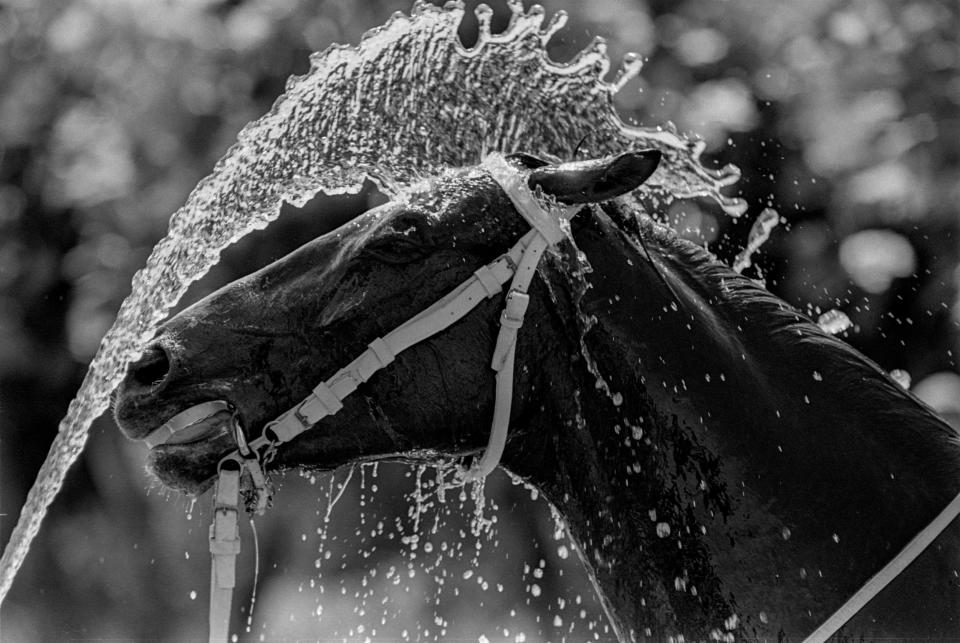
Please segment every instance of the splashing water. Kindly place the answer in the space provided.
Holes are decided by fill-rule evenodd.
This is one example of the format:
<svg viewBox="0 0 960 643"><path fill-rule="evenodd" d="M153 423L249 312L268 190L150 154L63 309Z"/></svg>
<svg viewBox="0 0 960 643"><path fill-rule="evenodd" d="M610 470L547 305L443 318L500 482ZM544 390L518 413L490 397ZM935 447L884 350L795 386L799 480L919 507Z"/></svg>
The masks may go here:
<svg viewBox="0 0 960 643"><path fill-rule="evenodd" d="M553 543L529 560L502 557L501 537L516 538L516 522L530 523L529 504L517 515L517 507L502 509L478 482L463 483L456 461L439 460L415 463L384 462L386 479L409 500L405 512L392 518L382 505L366 513L355 508L379 500L377 463L355 464L352 480L332 472L326 493L317 494L317 518L333 515L333 522L324 520L314 537L300 537L317 548L314 565L299 587L311 589L298 609L288 604L287 595L276 608L288 610L292 619L279 618L277 609L272 612L269 635L278 638L337 638L423 640L455 638L472 641L485 634L489 640L553 640L567 636L577 640L614 640L615 633L591 565L569 533L560 511L531 484L503 468L483 482L500 489L497 495L509 498L508 485L524 491L552 515ZM511 607L500 604L508 583L525 583L526 597ZM558 596L559 586L595 587L593 594ZM486 604L488 609L501 612L499 619L476 622L472 616ZM337 502L347 484L352 503ZM411 614L426 608L422 620L411 621ZM466 525L456 519L460 516L474 516ZM449 609L450 598L465 609ZM356 567L348 561L360 557L364 562ZM303 620L308 611L315 617Z"/></svg>
<svg viewBox="0 0 960 643"><path fill-rule="evenodd" d="M888 373L892 379L905 390L910 390L912 378L908 371L901 369L893 369Z"/></svg>
<svg viewBox="0 0 960 643"><path fill-rule="evenodd" d="M733 263L732 268L739 273L752 265L752 256L767 240L780 221L779 213L774 208L765 208L754 222L749 233L747 243L743 250L737 255Z"/></svg>
<svg viewBox="0 0 960 643"><path fill-rule="evenodd" d="M821 330L832 335L836 335L849 329L854 325L845 312L836 309L832 309L823 313L818 316L817 323Z"/></svg>
<svg viewBox="0 0 960 643"><path fill-rule="evenodd" d="M699 162L704 143L680 136L671 124L655 129L626 126L615 113L613 96L640 71L642 61L636 55L627 55L611 83L602 80L611 65L601 38L568 63L556 64L547 59L545 45L567 20L560 12L544 27L545 13L538 5L525 12L521 0L510 0L511 20L505 33L490 33L491 10L477 9L480 32L476 47L464 49L456 34L465 9L455 2L441 9L418 1L408 16L397 14L381 27L367 33L358 46L335 46L312 56L310 72L291 79L269 113L242 129L238 140L171 218L168 233L154 248L145 267L134 276L132 288L92 362L77 395L69 407L0 562L0 602L5 596L49 505L60 488L70 465L82 451L91 422L108 408L110 396L131 361L137 358L161 321L190 285L217 263L222 249L277 217L283 201L301 206L320 190L330 193L355 191L370 177L390 196L407 183L449 167L475 164L491 149L567 157L576 141L590 133L596 154L611 154L629 149L658 148L664 155L662 166L643 189L658 205L686 197L711 197L732 217L745 212L745 202L720 194L740 177L735 167L711 172Z"/></svg>

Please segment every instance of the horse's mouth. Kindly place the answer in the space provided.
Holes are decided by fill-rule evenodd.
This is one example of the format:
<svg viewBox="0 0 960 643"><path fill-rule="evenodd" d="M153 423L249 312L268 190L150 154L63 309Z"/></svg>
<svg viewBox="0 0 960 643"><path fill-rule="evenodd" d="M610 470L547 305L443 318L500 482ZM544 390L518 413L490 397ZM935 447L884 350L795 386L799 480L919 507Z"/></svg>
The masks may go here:
<svg viewBox="0 0 960 643"><path fill-rule="evenodd" d="M186 429L174 435L161 437L152 442L149 435L146 441L151 448L146 466L164 486L186 494L199 495L211 486L217 474L217 465L223 457L236 448L233 414L227 411L220 411L193 423ZM162 433L166 423L150 435Z"/></svg>

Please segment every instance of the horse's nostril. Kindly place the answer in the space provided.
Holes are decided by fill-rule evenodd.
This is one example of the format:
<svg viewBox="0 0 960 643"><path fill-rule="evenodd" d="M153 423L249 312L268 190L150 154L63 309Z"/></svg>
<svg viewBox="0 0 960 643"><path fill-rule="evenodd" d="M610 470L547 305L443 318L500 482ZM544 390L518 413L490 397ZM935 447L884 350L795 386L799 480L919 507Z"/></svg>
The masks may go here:
<svg viewBox="0 0 960 643"><path fill-rule="evenodd" d="M150 386L162 381L167 375L170 369L170 364L169 359L165 351L158 346L151 346L138 361L131 365L130 370L130 377L137 383L144 386Z"/></svg>

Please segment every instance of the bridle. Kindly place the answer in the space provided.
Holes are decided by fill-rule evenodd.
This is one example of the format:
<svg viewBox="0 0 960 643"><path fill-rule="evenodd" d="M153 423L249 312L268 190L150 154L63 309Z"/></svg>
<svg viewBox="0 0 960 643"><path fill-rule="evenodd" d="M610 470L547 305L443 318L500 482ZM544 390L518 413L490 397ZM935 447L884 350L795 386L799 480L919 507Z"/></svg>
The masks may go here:
<svg viewBox="0 0 960 643"><path fill-rule="evenodd" d="M211 572L210 643L228 640L231 601L235 582L235 561L240 551L239 524L241 476L246 472L254 490L255 512L263 513L270 495L264 469L273 458L277 448L342 409L342 401L375 373L389 365L398 354L454 324L482 302L497 296L510 281L490 366L496 374L494 411L489 439L482 456L460 474L461 482L479 481L495 469L501 459L506 442L513 392L513 375L517 334L522 325L529 300L528 289L545 250L565 238L561 222L572 217L579 208L548 203L534 195L527 184L527 174L509 163L501 154L493 153L482 164L532 228L504 254L475 271L472 276L434 304L380 338L374 339L363 353L313 389L307 397L266 425L259 437L248 442L235 410L224 400L207 401L180 412L143 440L152 448L195 430L204 420L224 411L232 412L231 425L237 448L220 461L214 495L214 515L210 530Z"/></svg>
<svg viewBox="0 0 960 643"><path fill-rule="evenodd" d="M490 368L496 372L494 411L488 443L481 457L460 473L460 482L480 481L497 467L506 443L513 390L513 374L517 334L522 325L529 300L527 292L545 250L559 243L565 236L561 222L569 220L579 208L548 203L534 195L527 184L527 174L509 163L501 154L493 153L484 160L483 166L506 193L516 209L532 228L502 256L476 270L472 276L432 305L382 337L372 340L364 352L328 379L317 385L307 397L266 425L258 438L248 442L234 407L222 400L205 401L181 412L143 439L151 447L171 441L186 441L206 419L227 411L237 448L220 460L214 494L214 515L210 530L210 550L212 554L209 643L228 641L236 558L240 551L239 526L241 479L245 471L253 488L252 504L258 514L265 510L271 493L263 468L273 460L277 448L343 408L343 400L376 373L394 361L396 355L454 324L486 299L496 297L510 281ZM960 513L960 494L889 563L876 574L813 633L803 643L824 643L913 561Z"/></svg>

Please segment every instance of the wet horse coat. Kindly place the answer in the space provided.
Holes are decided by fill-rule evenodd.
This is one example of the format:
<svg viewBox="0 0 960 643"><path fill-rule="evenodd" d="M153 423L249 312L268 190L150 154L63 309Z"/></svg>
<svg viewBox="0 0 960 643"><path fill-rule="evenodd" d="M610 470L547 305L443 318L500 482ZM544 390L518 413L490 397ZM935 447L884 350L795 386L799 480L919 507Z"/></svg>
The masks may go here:
<svg viewBox="0 0 960 643"><path fill-rule="evenodd" d="M564 516L594 572L621 634L657 638L683 633L688 639L733 632L742 637L802 636L810 632L935 516L960 489L960 452L953 432L863 356L823 332L794 309L635 211L636 204L610 202L584 208L573 221L572 240L590 263L586 272L570 242L542 265L518 345L511 433L503 464L543 490ZM205 400L226 399L237 405L245 427L262 427L378 337L426 307L506 249L527 229L508 198L481 168L452 173L356 220L220 291L169 321L117 394L117 421L131 437L140 438L181 409ZM344 402L344 410L280 449L276 465L326 467L423 450L457 455L475 452L485 444L494 388L489 363L501 303L489 300L446 331L404 353ZM955 578L956 541L942 539L843 631L851 635L957 635L960 597ZM216 435L198 443L160 446L151 452L151 468L170 487L197 493L208 485L219 457L234 447L228 436ZM530 181L568 203L607 199L617 194L594 175L572 183L577 167L535 169ZM614 172L598 175L627 192L637 184Z"/></svg>

